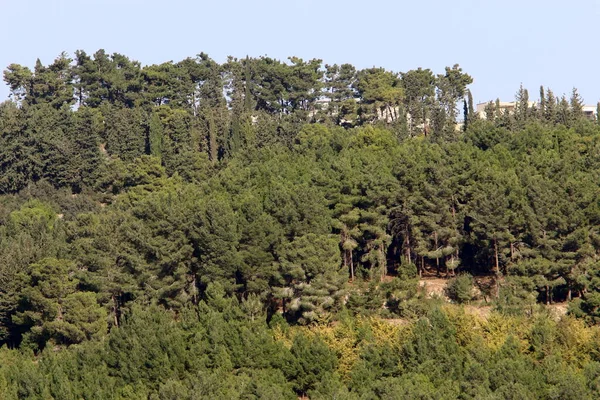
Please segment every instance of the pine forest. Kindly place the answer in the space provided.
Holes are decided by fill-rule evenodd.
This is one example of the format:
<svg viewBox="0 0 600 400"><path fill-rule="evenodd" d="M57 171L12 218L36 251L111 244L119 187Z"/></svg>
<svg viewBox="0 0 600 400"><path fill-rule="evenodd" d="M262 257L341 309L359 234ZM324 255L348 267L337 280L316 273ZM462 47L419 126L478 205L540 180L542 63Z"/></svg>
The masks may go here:
<svg viewBox="0 0 600 400"><path fill-rule="evenodd" d="M423 68L402 72L324 63L321 59L229 58L222 64L205 54L157 65L144 65L120 53L62 53L50 64L8 65L2 74L11 96L0 104L0 399L136 399L143 400L210 399L600 399L600 119L586 114L578 91L559 96L546 86L531 96L525 87L515 88L514 109L507 110L496 99L477 112L470 89L473 78L457 64L438 72Z"/></svg>

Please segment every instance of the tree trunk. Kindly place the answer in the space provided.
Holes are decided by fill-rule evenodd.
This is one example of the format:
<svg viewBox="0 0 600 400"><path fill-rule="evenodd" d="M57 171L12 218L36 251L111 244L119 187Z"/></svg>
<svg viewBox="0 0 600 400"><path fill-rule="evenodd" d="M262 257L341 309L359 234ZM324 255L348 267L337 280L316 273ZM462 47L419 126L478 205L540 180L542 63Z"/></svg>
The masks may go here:
<svg viewBox="0 0 600 400"><path fill-rule="evenodd" d="M494 239L494 244L495 260L495 264L496 284L496 297L499 298L499 290L500 286L499 281L500 274L499 265L499 261L498 248L497 239Z"/></svg>
<svg viewBox="0 0 600 400"><path fill-rule="evenodd" d="M194 292L193 295L193 304L196 305L198 304L197 297L197 287L196 274L194 274L192 283Z"/></svg>
<svg viewBox="0 0 600 400"><path fill-rule="evenodd" d="M499 257L498 250L497 239L494 239L494 245L495 263L495 271L497 276L499 276L500 273L499 268Z"/></svg>
<svg viewBox="0 0 600 400"><path fill-rule="evenodd" d="M354 272L353 257L353 253L351 249L350 252L350 263L351 279L352 283L354 280Z"/></svg>
<svg viewBox="0 0 600 400"><path fill-rule="evenodd" d="M116 298L114 294L112 294L113 312L113 318L115 327L117 327L119 326L118 319L118 309L117 302Z"/></svg>
<svg viewBox="0 0 600 400"><path fill-rule="evenodd" d="M410 264L412 263L411 254L410 243L408 235L406 237L406 250L408 263Z"/></svg>
<svg viewBox="0 0 600 400"><path fill-rule="evenodd" d="M382 282L387 274L387 258L386 260L385 254L383 250L383 246L379 246L378 250L379 260L381 271L381 280Z"/></svg>
<svg viewBox="0 0 600 400"><path fill-rule="evenodd" d="M441 276L440 268L439 257L436 256L436 261L437 275L438 277ZM438 237L437 232L434 232L434 237L436 252L438 248Z"/></svg>
<svg viewBox="0 0 600 400"><path fill-rule="evenodd" d="M456 259L460 261L459 255L459 251L457 247L456 252ZM459 269L457 268L456 267L453 271L455 277L456 275L456 269ZM459 266L460 268L460 263Z"/></svg>

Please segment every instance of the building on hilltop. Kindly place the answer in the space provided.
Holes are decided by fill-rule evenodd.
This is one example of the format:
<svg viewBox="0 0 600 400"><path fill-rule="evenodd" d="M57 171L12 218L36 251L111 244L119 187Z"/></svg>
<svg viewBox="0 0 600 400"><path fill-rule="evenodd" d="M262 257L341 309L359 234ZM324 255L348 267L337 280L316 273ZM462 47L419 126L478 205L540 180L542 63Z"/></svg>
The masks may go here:
<svg viewBox="0 0 600 400"><path fill-rule="evenodd" d="M583 113L586 118L593 121L596 120L597 116L597 106L585 105L582 108Z"/></svg>
<svg viewBox="0 0 600 400"><path fill-rule="evenodd" d="M515 112L516 107L518 106L518 102L514 101L510 102L491 102L498 107L501 113L507 111L511 114ZM582 107L582 111L585 117L590 120L595 121L597 117L597 106L593 105L585 105ZM486 111L485 110L490 102L485 102L483 103L478 103L476 106L476 111L481 119L487 119ZM528 101L528 108L539 108L540 104L539 102Z"/></svg>
<svg viewBox="0 0 600 400"><path fill-rule="evenodd" d="M508 111L511 115L515 110L518 104L515 100L511 102L491 102L498 107L500 112ZM486 111L485 110L490 102L485 102L483 103L478 103L476 106L476 111L481 119L487 119ZM528 102L528 107L531 108L538 105L538 102Z"/></svg>

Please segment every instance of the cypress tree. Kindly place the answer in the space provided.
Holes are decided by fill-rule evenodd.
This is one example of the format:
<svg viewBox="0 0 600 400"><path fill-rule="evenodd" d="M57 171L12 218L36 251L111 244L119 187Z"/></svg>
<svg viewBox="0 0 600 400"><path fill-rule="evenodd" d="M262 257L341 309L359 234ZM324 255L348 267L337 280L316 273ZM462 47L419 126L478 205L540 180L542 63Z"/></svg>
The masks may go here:
<svg viewBox="0 0 600 400"><path fill-rule="evenodd" d="M244 111L248 112L252 112L254 108L253 105L251 89L251 79L250 60L247 55L245 62L244 77L245 84L244 89Z"/></svg>
<svg viewBox="0 0 600 400"><path fill-rule="evenodd" d="M540 86L540 100L538 114L539 119L543 121L545 113L546 105L546 99L543 86Z"/></svg>
<svg viewBox="0 0 600 400"><path fill-rule="evenodd" d="M214 120L212 110L208 109L205 112L206 123L208 136L209 154L210 160L214 165L218 158L217 130Z"/></svg>
<svg viewBox="0 0 600 400"><path fill-rule="evenodd" d="M474 114L475 116L475 111L474 107L473 98L472 94L470 90L467 90L468 103L468 107L469 115L473 116Z"/></svg>
<svg viewBox="0 0 600 400"><path fill-rule="evenodd" d="M468 127L470 117L467 102L464 98L463 100L463 112L464 118L463 127L463 131L466 131Z"/></svg>
<svg viewBox="0 0 600 400"><path fill-rule="evenodd" d="M495 102L495 115L496 119L498 119L503 116L503 112L501 111L500 104L500 100L498 97Z"/></svg>
<svg viewBox="0 0 600 400"><path fill-rule="evenodd" d="M544 119L549 123L556 123L557 107L557 100L555 96L552 91L553 90L548 89L546 95L545 108Z"/></svg>
<svg viewBox="0 0 600 400"><path fill-rule="evenodd" d="M529 112L529 95L527 89L524 88L522 83L516 95L516 100L517 102L515 112L515 118L519 123L523 124L527 121Z"/></svg>
<svg viewBox="0 0 600 400"><path fill-rule="evenodd" d="M557 122L562 124L566 126L569 126L572 119L571 116L572 116L571 109L570 105L565 96L562 96L558 104L557 117Z"/></svg>
<svg viewBox="0 0 600 400"><path fill-rule="evenodd" d="M159 116L156 112L152 114L149 126L149 150L150 154L159 158L160 159L162 155L163 147L164 129L161 121Z"/></svg>
<svg viewBox="0 0 600 400"><path fill-rule="evenodd" d="M229 132L229 136L227 142L227 155L231 156L241 148L242 128L242 122L240 116L234 116L231 125Z"/></svg>

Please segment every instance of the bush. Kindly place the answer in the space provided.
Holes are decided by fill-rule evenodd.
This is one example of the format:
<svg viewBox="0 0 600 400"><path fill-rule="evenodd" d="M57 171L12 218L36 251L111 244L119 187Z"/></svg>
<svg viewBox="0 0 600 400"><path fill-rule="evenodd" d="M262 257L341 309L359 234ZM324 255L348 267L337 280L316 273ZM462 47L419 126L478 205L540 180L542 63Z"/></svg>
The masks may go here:
<svg viewBox="0 0 600 400"><path fill-rule="evenodd" d="M465 274L461 274L454 278L449 281L446 288L446 295L453 301L460 304L470 302L473 298L473 278L470 274L466 273Z"/></svg>

